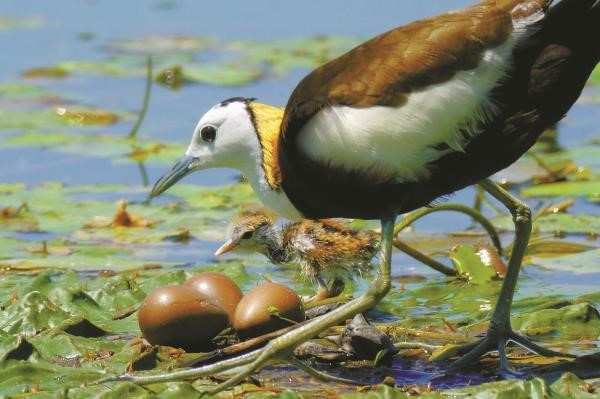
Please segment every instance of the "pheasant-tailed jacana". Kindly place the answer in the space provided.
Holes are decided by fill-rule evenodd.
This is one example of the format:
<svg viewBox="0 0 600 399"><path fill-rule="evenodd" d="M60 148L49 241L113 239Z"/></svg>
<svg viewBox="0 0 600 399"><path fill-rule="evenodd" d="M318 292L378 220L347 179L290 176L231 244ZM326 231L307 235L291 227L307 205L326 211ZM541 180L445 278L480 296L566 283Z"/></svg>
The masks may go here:
<svg viewBox="0 0 600 399"><path fill-rule="evenodd" d="M371 259L375 256L379 242L378 235L372 231L360 231L353 229L339 220L331 219L310 220L306 219L296 222L284 224L281 228L275 224L276 220L266 212L259 210L246 210L235 216L228 229L227 240L215 253L217 256L230 251L264 254L274 264L296 264L300 266L301 275L312 282L317 289L316 295L308 300L322 300L338 294L338 290L343 287L343 282L355 276L363 274L369 270ZM332 281L331 290L326 281Z"/></svg>
<svg viewBox="0 0 600 399"><path fill-rule="evenodd" d="M188 173L211 167L233 167L242 171L264 204L290 219L339 217L381 219L382 229L378 276L364 295L294 331L271 342L265 349L239 361L250 364L218 389L231 386L275 356L287 357L293 347L327 328L375 305L390 290L390 262L393 226L396 216L431 203L437 198L477 182L512 212L516 234L507 274L485 338L463 349L454 369L469 364L490 350L499 349L501 370L507 370L505 344L510 340L543 354L553 354L512 331L509 318L513 294L532 223L529 207L486 178L520 158L546 128L559 121L574 103L600 56L600 0L485 0L473 6L412 23L381 34L311 72L294 89L284 111L249 99L235 98L218 103L199 120L185 157L157 182L151 194L157 196ZM306 370L296 359L290 358L292 363Z"/></svg>

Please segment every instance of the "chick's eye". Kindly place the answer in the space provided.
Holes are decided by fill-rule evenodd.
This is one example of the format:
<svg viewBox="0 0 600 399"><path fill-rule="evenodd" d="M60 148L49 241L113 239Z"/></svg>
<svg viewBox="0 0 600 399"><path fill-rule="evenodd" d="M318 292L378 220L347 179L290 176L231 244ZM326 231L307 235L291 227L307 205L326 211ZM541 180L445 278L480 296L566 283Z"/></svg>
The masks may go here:
<svg viewBox="0 0 600 399"><path fill-rule="evenodd" d="M252 238L253 234L253 231L247 231L242 235L242 239L248 239Z"/></svg>
<svg viewBox="0 0 600 399"><path fill-rule="evenodd" d="M202 140L206 142L212 142L215 140L216 134L216 128L213 126L206 126L202 128L200 133L201 135Z"/></svg>

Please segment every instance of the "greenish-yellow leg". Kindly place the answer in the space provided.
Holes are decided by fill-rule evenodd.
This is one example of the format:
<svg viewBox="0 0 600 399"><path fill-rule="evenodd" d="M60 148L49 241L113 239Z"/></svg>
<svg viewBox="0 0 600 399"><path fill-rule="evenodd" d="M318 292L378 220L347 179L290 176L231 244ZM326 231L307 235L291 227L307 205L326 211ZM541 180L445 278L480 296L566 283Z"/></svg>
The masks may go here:
<svg viewBox="0 0 600 399"><path fill-rule="evenodd" d="M330 327L341 323L359 313L367 311L376 305L387 293L391 286L391 256L395 216L382 219L382 240L379 252L379 268L378 273L365 294L337 308L331 312L318 317L311 322L301 327L271 341L266 347L262 349L258 357L249 364L245 366L232 378L211 390L206 394L214 394L237 385L249 375L263 367L266 363L274 359L286 360L291 359L294 348ZM298 365L297 360L291 360L292 364Z"/></svg>
<svg viewBox="0 0 600 399"><path fill-rule="evenodd" d="M527 349L544 356L572 356L549 350L538 345L513 331L510 322L510 310L522 260L526 250L532 226L531 212L528 206L495 183L489 179L480 182L481 187L508 208L512 215L515 227L515 236L511 256L508 264L507 271L496 306L492 315L490 325L485 338L477 342L463 346L458 352L464 356L451 365L451 370L457 370L476 362L486 353L495 350L499 351L501 373L511 373L505 354L505 346L507 342L511 341Z"/></svg>

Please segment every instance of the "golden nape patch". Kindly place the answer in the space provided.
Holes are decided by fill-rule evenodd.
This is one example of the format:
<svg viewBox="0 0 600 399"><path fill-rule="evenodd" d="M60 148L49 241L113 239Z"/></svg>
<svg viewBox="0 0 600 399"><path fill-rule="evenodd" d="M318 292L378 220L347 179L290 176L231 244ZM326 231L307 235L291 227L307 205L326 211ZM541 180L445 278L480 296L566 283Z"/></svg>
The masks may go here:
<svg viewBox="0 0 600 399"><path fill-rule="evenodd" d="M248 105L252 113L254 123L262 150L262 164L266 177L268 183L272 189L278 189L281 185L281 174L278 159L278 142L281 123L283 118L284 110L280 108L257 102L253 102Z"/></svg>

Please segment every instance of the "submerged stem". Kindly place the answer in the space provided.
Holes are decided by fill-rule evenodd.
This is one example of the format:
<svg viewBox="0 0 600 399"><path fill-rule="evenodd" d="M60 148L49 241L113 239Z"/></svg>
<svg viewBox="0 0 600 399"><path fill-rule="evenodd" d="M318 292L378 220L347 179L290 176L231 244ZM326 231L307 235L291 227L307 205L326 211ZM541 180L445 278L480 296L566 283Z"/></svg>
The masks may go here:
<svg viewBox="0 0 600 399"><path fill-rule="evenodd" d="M132 128L128 135L128 139L134 139L144 119L146 112L148 108L151 91L153 75L153 69L152 56L148 54L146 61L147 72L146 79L146 83L143 100L142 107L138 115L138 118L135 124Z"/></svg>
<svg viewBox="0 0 600 399"><path fill-rule="evenodd" d="M394 226L394 234L395 236L400 232L411 225L419 219L431 213L442 211L452 211L466 214L478 222L486 231L489 234L490 238L500 254L502 254L502 248L498 233L490 221L482 214L478 211L465 205L459 204L442 204L429 208L422 208L407 215Z"/></svg>

